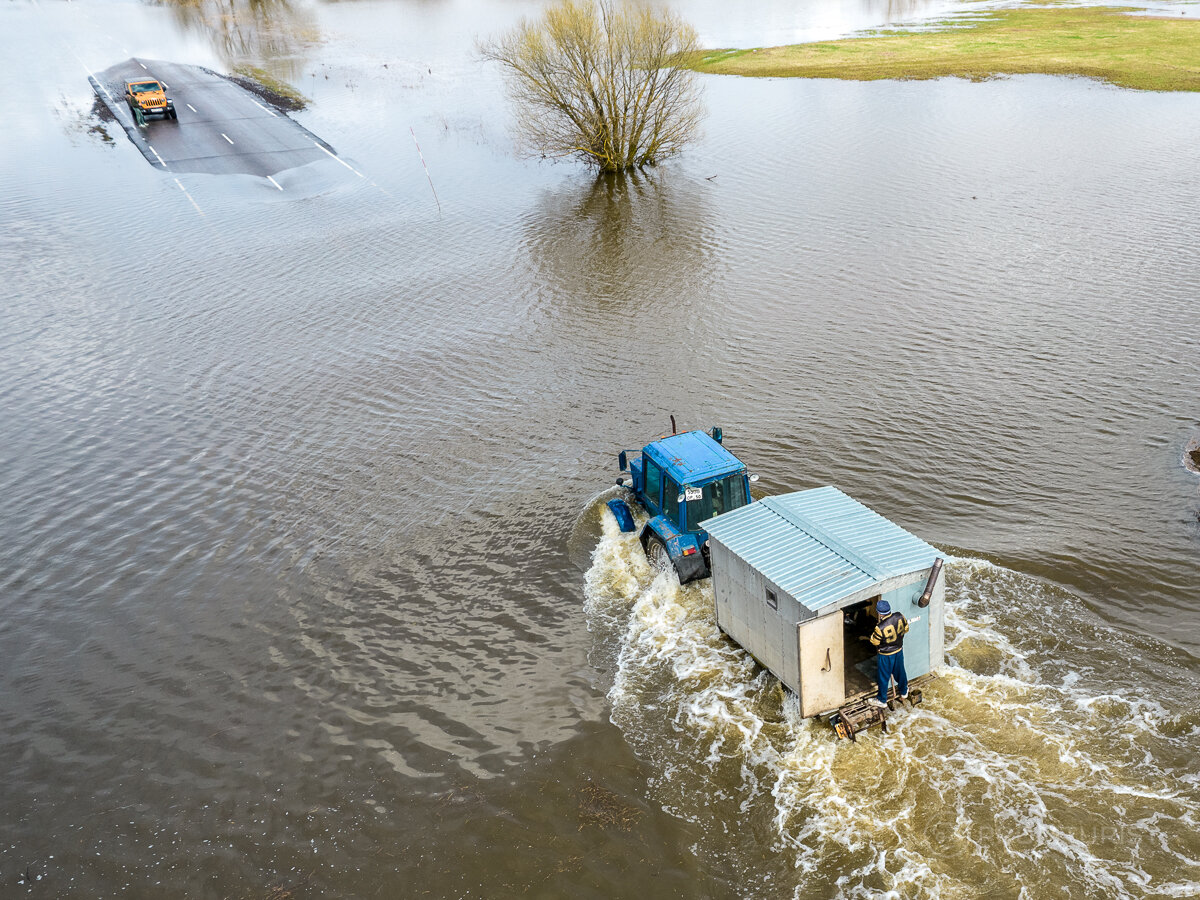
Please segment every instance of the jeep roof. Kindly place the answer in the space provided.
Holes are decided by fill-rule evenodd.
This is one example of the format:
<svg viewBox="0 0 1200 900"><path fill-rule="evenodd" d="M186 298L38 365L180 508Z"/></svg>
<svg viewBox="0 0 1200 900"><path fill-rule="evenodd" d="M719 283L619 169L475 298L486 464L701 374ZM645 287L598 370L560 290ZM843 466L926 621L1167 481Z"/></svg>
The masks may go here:
<svg viewBox="0 0 1200 900"><path fill-rule="evenodd" d="M691 431L665 437L648 444L643 451L660 465L681 485L695 485L715 478L745 470L745 465L703 431Z"/></svg>

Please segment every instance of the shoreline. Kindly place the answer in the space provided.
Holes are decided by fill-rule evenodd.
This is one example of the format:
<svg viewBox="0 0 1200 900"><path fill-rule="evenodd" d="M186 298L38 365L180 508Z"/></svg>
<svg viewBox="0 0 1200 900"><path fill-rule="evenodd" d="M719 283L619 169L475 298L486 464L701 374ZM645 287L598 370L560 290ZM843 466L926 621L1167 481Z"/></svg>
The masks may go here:
<svg viewBox="0 0 1200 900"><path fill-rule="evenodd" d="M1082 76L1137 90L1200 92L1200 18L1133 15L1141 10L1127 7L1038 7L988 11L977 18L937 21L933 31L886 31L852 38L765 48L703 50L687 56L682 65L697 72L755 77L797 77L851 80L923 80L951 76L977 81L1019 74Z"/></svg>

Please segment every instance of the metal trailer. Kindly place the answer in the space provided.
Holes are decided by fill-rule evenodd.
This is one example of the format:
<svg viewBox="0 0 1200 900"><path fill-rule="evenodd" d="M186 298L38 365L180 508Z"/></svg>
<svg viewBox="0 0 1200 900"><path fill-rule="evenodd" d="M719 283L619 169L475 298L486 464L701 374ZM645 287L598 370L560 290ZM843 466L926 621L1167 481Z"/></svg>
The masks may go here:
<svg viewBox="0 0 1200 900"><path fill-rule="evenodd" d="M882 598L907 618L910 628L904 642L905 668L910 680L910 702L920 702L920 686L944 661L944 581L939 551L832 486L762 499L702 523L709 536L717 625L798 696L804 717L827 716L843 738L887 718L864 702L877 691L875 650L868 639L875 622L875 605Z"/></svg>

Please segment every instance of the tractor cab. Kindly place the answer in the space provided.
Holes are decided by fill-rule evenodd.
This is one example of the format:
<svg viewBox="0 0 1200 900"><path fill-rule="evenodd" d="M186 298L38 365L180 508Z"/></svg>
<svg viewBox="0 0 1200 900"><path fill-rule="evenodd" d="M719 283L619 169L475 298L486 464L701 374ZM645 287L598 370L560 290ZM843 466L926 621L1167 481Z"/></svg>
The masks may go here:
<svg viewBox="0 0 1200 900"><path fill-rule="evenodd" d="M641 451L622 451L618 458L621 471L630 473L617 479L617 484L628 487L632 499L649 517L640 534L640 541L651 564L657 568L674 567L682 584L710 575L707 533L701 526L702 522L750 503L749 483L758 477L748 475L745 465L723 446L721 428L713 428L711 433L697 430L665 436L644 446ZM623 531L632 531L636 528L631 510L624 499L613 499L608 504Z"/></svg>

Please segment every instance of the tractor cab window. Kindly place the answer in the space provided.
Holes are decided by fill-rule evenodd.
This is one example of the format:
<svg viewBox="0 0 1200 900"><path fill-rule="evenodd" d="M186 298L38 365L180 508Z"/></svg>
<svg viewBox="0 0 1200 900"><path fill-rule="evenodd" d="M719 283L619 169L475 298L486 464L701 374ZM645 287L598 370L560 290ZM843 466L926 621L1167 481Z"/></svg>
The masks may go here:
<svg viewBox="0 0 1200 900"><path fill-rule="evenodd" d="M665 477L664 493L663 514L674 524L681 525L679 513L680 488L671 477Z"/></svg>
<svg viewBox="0 0 1200 900"><path fill-rule="evenodd" d="M747 502L745 476L739 473L708 484L701 489L690 488L687 503L688 530L697 530L703 520L743 507ZM700 496L694 497L698 491Z"/></svg>
<svg viewBox="0 0 1200 900"><path fill-rule="evenodd" d="M656 512L661 508L662 468L651 459L647 457L645 461L645 494L648 500L654 507Z"/></svg>

